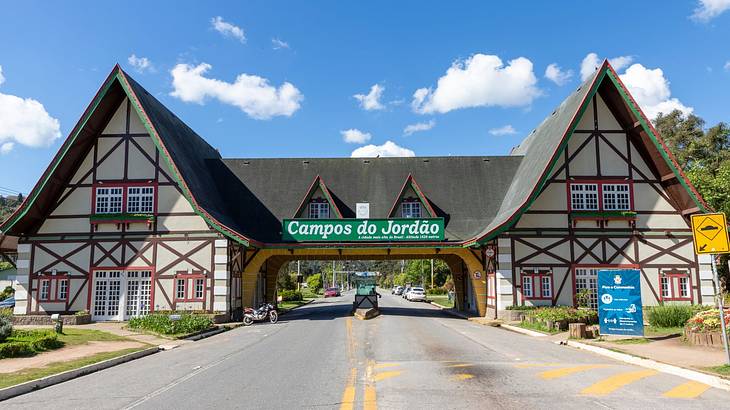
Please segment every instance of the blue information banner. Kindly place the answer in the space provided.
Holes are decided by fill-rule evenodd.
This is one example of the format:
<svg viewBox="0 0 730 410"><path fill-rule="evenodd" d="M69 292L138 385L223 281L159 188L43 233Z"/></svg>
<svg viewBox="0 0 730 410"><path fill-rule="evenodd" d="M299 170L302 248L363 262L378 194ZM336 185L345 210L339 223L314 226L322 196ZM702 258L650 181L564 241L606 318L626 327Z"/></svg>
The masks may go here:
<svg viewBox="0 0 730 410"><path fill-rule="evenodd" d="M625 270L599 270L597 287L599 321L600 325L600 334L611 335L644 336L640 276L640 271L633 269Z"/></svg>

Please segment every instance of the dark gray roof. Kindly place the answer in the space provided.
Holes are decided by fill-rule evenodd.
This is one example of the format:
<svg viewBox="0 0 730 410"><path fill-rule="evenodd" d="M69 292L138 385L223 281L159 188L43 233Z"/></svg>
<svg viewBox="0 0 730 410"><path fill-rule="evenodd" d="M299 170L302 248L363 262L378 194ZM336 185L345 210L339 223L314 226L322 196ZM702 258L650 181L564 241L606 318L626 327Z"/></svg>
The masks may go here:
<svg viewBox="0 0 730 410"><path fill-rule="evenodd" d="M438 215L446 219L446 240L461 241L472 238L493 220L523 158L516 156L498 157L439 157L371 158L253 159L228 159L209 161L209 166L218 180L219 191L225 192L229 213L235 218L243 235L265 242L281 242L281 219L292 218L315 178L319 175L329 189L344 217L354 217L355 203L370 202L370 218L386 218L409 174L415 179Z"/></svg>

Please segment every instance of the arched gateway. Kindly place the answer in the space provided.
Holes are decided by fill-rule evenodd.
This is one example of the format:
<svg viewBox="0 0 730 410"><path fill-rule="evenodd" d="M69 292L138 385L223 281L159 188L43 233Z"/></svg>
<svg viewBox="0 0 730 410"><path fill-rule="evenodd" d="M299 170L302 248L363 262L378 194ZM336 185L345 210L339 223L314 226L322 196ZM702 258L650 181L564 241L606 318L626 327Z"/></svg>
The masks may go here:
<svg viewBox="0 0 730 410"><path fill-rule="evenodd" d="M190 309L233 314L261 299L274 299L277 272L286 261L301 259L384 259L441 258L447 262L455 278L458 308L480 315L501 316L510 305L575 305L577 294L589 294L588 303L595 304L596 269L636 267L642 271L644 305L672 300L695 304L712 301L708 262L693 255L688 215L706 210L706 205L683 174L657 134L606 61L507 156L484 157L285 159L226 159L116 65L24 204L0 228L4 234L18 236L16 314L88 311L97 319L124 319L151 311Z"/></svg>

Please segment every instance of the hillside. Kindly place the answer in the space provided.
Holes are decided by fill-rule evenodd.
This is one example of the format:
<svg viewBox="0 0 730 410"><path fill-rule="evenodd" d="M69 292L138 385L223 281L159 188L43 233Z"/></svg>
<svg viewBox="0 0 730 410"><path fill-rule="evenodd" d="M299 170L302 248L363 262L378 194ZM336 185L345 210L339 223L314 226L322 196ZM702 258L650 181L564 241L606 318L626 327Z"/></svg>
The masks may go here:
<svg viewBox="0 0 730 410"><path fill-rule="evenodd" d="M0 222L3 221L10 216L15 209L21 204L23 199L22 195L17 196L0 196Z"/></svg>

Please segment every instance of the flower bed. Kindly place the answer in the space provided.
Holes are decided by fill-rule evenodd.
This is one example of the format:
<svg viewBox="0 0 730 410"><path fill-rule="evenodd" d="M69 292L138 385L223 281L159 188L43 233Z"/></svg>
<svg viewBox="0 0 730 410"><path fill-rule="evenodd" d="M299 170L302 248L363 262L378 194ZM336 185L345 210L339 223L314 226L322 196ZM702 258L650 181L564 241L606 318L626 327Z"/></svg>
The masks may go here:
<svg viewBox="0 0 730 410"><path fill-rule="evenodd" d="M696 345L722 347L722 331L719 310L715 309L701 311L688 320L685 326L685 336L688 343ZM725 312L725 319L726 329L730 326L730 312Z"/></svg>
<svg viewBox="0 0 730 410"><path fill-rule="evenodd" d="M172 335L189 334L206 330L213 327L213 320L207 315L201 315L185 313L179 314L179 319L173 320L171 315L156 313L130 319L128 327L132 329L146 330L165 335Z"/></svg>
<svg viewBox="0 0 730 410"><path fill-rule="evenodd" d="M571 307L560 306L556 307L542 307L531 310L525 313L525 320L534 323L539 323L550 329L567 330L570 323L578 323L593 324L597 323L598 316L596 311L585 309L578 309Z"/></svg>

